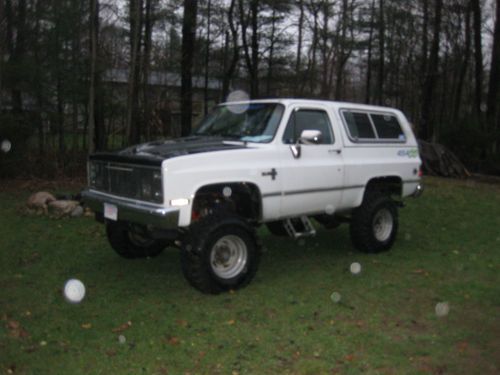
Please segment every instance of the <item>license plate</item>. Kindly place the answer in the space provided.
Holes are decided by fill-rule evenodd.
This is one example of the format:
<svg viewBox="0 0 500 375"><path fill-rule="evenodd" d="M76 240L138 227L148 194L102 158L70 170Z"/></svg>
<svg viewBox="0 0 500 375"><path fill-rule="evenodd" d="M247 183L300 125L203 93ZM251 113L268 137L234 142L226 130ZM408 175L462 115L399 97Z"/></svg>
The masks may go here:
<svg viewBox="0 0 500 375"><path fill-rule="evenodd" d="M110 220L117 221L118 217L118 210L117 206L112 204L106 203L104 203L104 216L105 218Z"/></svg>

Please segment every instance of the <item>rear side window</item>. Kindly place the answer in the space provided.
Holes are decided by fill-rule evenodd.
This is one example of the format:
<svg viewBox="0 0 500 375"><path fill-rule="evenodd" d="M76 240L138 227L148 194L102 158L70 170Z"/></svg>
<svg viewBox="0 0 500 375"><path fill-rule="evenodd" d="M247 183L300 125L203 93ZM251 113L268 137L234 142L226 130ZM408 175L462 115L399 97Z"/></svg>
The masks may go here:
<svg viewBox="0 0 500 375"><path fill-rule="evenodd" d="M341 113L350 138L355 142L368 142L377 141L402 142L406 141L404 133L396 116L392 114L381 113L361 112L346 110L342 110Z"/></svg>
<svg viewBox="0 0 500 375"><path fill-rule="evenodd" d="M379 138L386 139L393 139L404 140L404 134L398 121L396 117L392 115L370 114L372 120L374 124Z"/></svg>
<svg viewBox="0 0 500 375"><path fill-rule="evenodd" d="M372 127L368 114L364 113L348 112L344 112L344 117L346 121L348 128L350 134L352 138L359 139L376 139L375 134Z"/></svg>

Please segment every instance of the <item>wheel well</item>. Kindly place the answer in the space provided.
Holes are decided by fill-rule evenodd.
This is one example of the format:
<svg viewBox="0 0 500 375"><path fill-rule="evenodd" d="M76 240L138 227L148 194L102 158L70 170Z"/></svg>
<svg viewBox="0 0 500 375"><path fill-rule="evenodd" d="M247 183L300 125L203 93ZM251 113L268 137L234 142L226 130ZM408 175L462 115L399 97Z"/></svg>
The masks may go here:
<svg viewBox="0 0 500 375"><path fill-rule="evenodd" d="M383 193L392 196L402 197L402 188L403 186L401 178L396 176L386 176L384 177L379 177L371 179L367 184L365 191L365 195L367 193L374 192L374 191Z"/></svg>
<svg viewBox="0 0 500 375"><path fill-rule="evenodd" d="M221 183L204 186L199 189L196 193L193 202L192 215L191 220L196 221L201 217L205 216L212 213L217 210L223 210L235 213L237 215L252 221L259 221L262 216L262 203L260 191L257 186L251 183L241 182L234 182L230 183Z"/></svg>

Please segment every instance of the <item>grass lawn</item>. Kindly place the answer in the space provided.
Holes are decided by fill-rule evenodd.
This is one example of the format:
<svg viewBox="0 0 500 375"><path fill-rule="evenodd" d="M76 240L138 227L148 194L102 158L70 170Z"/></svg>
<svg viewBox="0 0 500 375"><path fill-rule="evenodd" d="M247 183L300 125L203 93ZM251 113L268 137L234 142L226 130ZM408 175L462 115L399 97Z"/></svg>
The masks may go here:
<svg viewBox="0 0 500 375"><path fill-rule="evenodd" d="M420 199L407 199L407 207L400 210L400 229L398 239L390 252L377 255L357 253L351 245L347 225L331 231L320 229L316 237L301 242L272 237L264 227L259 230L266 250L256 277L248 287L237 292L214 296L203 295L190 287L182 276L178 251L170 248L157 258L131 261L119 258L108 246L103 227L89 218L55 220L44 217L20 215L19 208L31 192L3 185L0 191L0 373L29 374L356 374L499 374L500 367L500 186L476 184L440 179L426 179L426 193ZM68 304L61 295L63 285L68 278L79 278L86 285L87 295L81 304ZM449 314L439 317L434 308L438 302L449 302ZM363 270L357 275L350 274L349 265L359 261ZM334 303L331 299L332 292L341 293L340 303Z"/></svg>

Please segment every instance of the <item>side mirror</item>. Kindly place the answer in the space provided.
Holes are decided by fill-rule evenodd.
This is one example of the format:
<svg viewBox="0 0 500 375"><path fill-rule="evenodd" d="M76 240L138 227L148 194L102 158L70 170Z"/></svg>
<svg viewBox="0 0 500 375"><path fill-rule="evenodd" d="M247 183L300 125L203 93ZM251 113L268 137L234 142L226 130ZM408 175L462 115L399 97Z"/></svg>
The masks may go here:
<svg viewBox="0 0 500 375"><path fill-rule="evenodd" d="M321 131L317 130L303 130L296 144L290 145L290 149L294 158L300 158L301 154L301 144L310 145L315 144L319 144L322 139L322 135Z"/></svg>
<svg viewBox="0 0 500 375"><path fill-rule="evenodd" d="M319 144L322 140L322 135L321 131L317 130L303 130L298 140L298 143L309 145L312 144Z"/></svg>

